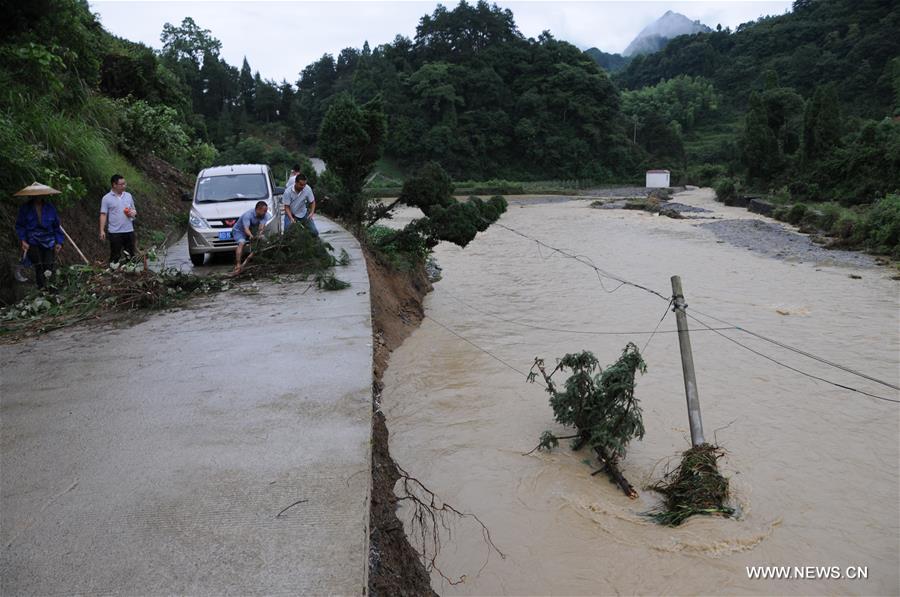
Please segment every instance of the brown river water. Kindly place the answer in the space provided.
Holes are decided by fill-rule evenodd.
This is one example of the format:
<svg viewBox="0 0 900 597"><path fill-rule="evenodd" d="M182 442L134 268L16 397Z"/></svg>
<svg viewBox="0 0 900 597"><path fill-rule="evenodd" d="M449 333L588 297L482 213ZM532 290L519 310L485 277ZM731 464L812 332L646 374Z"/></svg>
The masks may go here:
<svg viewBox="0 0 900 597"><path fill-rule="evenodd" d="M660 298L597 276L590 270L495 225L464 249L444 243L434 253L444 275L426 301L426 320L390 358L382 404L390 431L390 449L397 462L454 507L478 514L506 559L487 552L480 531L470 520L458 523L437 560L448 577L466 576L464 583L452 586L433 573L433 588L442 595L730 594L900 594L900 406L818 382L778 366L692 324L692 338L705 433L729 452L720 467L730 480L738 519L695 517L676 529L658 526L643 515L659 498L645 489L690 442L674 315L669 313L644 354L649 371L637 381L647 435L631 444L621 469L641 494L632 501L585 462L587 452L572 453L565 440L557 450L525 456L545 429L566 433L553 419L546 391L445 328L525 373L538 355L550 362L568 352L591 350L604 365L614 362L629 339L642 348L653 330L667 306ZM722 242L698 220L674 220L641 212L591 209L587 200L558 203L513 203L500 222L558 247L583 255L604 269L670 296L670 275L681 274L689 306L885 380L900 383L900 287L889 268L780 260ZM833 381L897 400L900 393L731 330L723 332L787 364ZM868 579L749 580L747 566L867 567ZM725 219L758 218L745 210L715 205L708 190L680 194L678 201L709 208ZM624 335L589 334L584 332L629 332ZM404 211L397 224L412 216Z"/></svg>

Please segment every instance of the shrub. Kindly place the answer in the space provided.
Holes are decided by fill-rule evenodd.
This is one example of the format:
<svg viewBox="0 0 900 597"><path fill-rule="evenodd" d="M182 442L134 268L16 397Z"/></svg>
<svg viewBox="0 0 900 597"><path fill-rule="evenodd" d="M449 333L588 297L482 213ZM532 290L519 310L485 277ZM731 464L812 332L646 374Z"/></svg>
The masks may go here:
<svg viewBox="0 0 900 597"><path fill-rule="evenodd" d="M821 199L821 192L818 185L814 183L807 183L803 181L796 181L788 184L788 190L790 194L790 198L794 201L815 201Z"/></svg>
<svg viewBox="0 0 900 597"><path fill-rule="evenodd" d="M404 272L414 270L419 264L424 264L430 252L424 238L416 234L404 234L386 226L378 225L372 225L366 229L366 240L369 247L396 270Z"/></svg>
<svg viewBox="0 0 900 597"><path fill-rule="evenodd" d="M709 187L713 186L721 179L726 177L727 169L723 164L715 164L705 163L698 165L689 167L686 172L684 178L686 183L696 185L702 187Z"/></svg>
<svg viewBox="0 0 900 597"><path fill-rule="evenodd" d="M861 237L861 221L858 215L851 212L847 212L837 220L830 231L831 235L836 237L845 241L852 241Z"/></svg>
<svg viewBox="0 0 900 597"><path fill-rule="evenodd" d="M736 180L731 178L720 178L715 186L716 199L721 202L728 200L737 198L737 194L738 186Z"/></svg>
<svg viewBox="0 0 900 597"><path fill-rule="evenodd" d="M863 226L866 243L871 250L880 253L889 254L896 258L900 258L900 195L894 193L878 201L867 214Z"/></svg>
<svg viewBox="0 0 900 597"><path fill-rule="evenodd" d="M843 214L843 211L839 205L832 203L820 205L821 213L817 223L820 228L826 231L830 231Z"/></svg>
<svg viewBox="0 0 900 597"><path fill-rule="evenodd" d="M787 221L792 224L798 225L802 222L805 215L806 215L807 209L806 205L798 203L792 206L789 210L787 216Z"/></svg>
<svg viewBox="0 0 900 597"><path fill-rule="evenodd" d="M197 172L214 164L219 153L214 145L204 142L198 141L191 147L189 159L185 162L190 172Z"/></svg>
<svg viewBox="0 0 900 597"><path fill-rule="evenodd" d="M181 167L185 167L190 150L190 138L180 124L178 113L172 108L165 106L154 106L142 100L120 100L121 104L119 147L122 152L132 158L151 153Z"/></svg>

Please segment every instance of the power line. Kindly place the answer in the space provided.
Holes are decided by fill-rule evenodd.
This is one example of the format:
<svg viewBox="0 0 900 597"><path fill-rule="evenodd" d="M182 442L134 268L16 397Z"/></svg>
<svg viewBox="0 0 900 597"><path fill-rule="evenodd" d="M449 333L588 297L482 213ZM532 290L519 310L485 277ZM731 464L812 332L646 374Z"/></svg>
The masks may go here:
<svg viewBox="0 0 900 597"><path fill-rule="evenodd" d="M504 366L521 375L527 378L528 374L516 368L491 352L479 346L470 340L459 334L444 324L438 321L426 314L424 317L430 320L448 332L460 339L504 365Z"/></svg>
<svg viewBox="0 0 900 597"><path fill-rule="evenodd" d="M877 395L852 387L841 384L809 373L796 368L756 350L732 338L717 330L713 330L704 322L688 313L688 317L724 338L737 345L780 366L810 378L844 389L881 400L894 403L900 403L900 400L885 397Z"/></svg>
<svg viewBox="0 0 900 597"><path fill-rule="evenodd" d="M900 390L897 385L876 378L843 365L838 364L803 350L785 344L732 323L694 309L695 312L728 326L728 328L713 328L701 321L690 315L689 316L707 329L752 352L773 362L803 375L852 391L890 402L900 403L900 401L875 395L870 393L821 378L792 367L753 349L722 333L725 329L735 329L824 364L893 389ZM671 303L671 298L665 296L660 292L617 276L596 266L589 257L576 255L548 244L538 239L496 221L494 225L535 243L540 247L544 247L552 251L590 267L597 273L599 279L601 275L610 279L620 282L620 286L608 292L600 280L601 285L606 292L611 294L617 290L624 284L645 291Z"/></svg>
<svg viewBox="0 0 900 597"><path fill-rule="evenodd" d="M640 353L644 353L652 340L669 311L670 306L674 303L674 296L666 306L663 312L662 316L658 322L656 327L653 332L647 340L647 341Z"/></svg>
<svg viewBox="0 0 900 597"><path fill-rule="evenodd" d="M626 280L600 268L593 264L589 258L586 260L582 257L553 246L505 225L495 222L493 225L497 226L548 249L552 251L579 262L593 269L598 274L615 281L619 282L623 285L628 285L652 294L666 301L670 298L654 290L642 285ZM612 291L606 291L610 293L615 292L617 288Z"/></svg>
<svg viewBox="0 0 900 597"><path fill-rule="evenodd" d="M841 370L851 374L874 382L896 390L900 391L900 386L891 383L871 376L869 375L803 350L786 344L735 324L731 324L721 319L698 310L694 309L694 311L705 317L707 317L721 323L732 326L733 328L767 342L819 362Z"/></svg>
<svg viewBox="0 0 900 597"><path fill-rule="evenodd" d="M494 313L486 311L467 303L452 293L442 289L442 293L447 295L464 306L488 317L514 325L541 331L586 335L609 336L652 335L656 333L678 333L677 330L658 330L660 324L657 324L656 330L632 331L605 331L583 330L557 328L537 325L503 317ZM713 328L710 330L696 330L699 331L726 330L739 329L732 326L731 327ZM668 313L668 309L669 305L667 305L665 313Z"/></svg>

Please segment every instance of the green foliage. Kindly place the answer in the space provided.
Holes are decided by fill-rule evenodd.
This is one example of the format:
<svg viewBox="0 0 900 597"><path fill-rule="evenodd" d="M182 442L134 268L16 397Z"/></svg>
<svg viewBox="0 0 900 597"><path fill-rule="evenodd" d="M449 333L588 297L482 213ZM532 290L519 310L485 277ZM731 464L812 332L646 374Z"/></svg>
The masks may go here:
<svg viewBox="0 0 900 597"><path fill-rule="evenodd" d="M782 165L780 152L776 136L769 125L767 112L761 97L758 93L752 93L750 99L750 104L746 115L743 142L743 163L746 169L748 178L753 181L770 179L778 174Z"/></svg>
<svg viewBox="0 0 900 597"><path fill-rule="evenodd" d="M52 91L58 93L64 89L64 80L61 74L66 70L66 64L61 54L71 56L71 52L54 45L49 47L33 42L29 42L18 46L0 46L0 57L9 69L24 79L27 74L40 80Z"/></svg>
<svg viewBox="0 0 900 597"><path fill-rule="evenodd" d="M322 123L320 134L320 151L330 170L341 180L341 190L334 203L335 214L357 225L362 222L365 212L365 199L361 193L366 179L370 175L376 162L381 156L386 130L386 125L381 100L378 96L361 107L348 95L342 95L333 102Z"/></svg>
<svg viewBox="0 0 900 597"><path fill-rule="evenodd" d="M160 157L180 167L185 167L191 149L189 137L179 122L179 115L174 109L166 106L154 106L143 100L121 100L120 120L120 136L118 140L118 146L123 153L134 159L149 153L154 153Z"/></svg>
<svg viewBox="0 0 900 597"><path fill-rule="evenodd" d="M328 291L337 291L349 288L351 284L336 278L333 272L327 271L329 272L318 272L315 277L316 285L318 289Z"/></svg>
<svg viewBox="0 0 900 597"><path fill-rule="evenodd" d="M824 2L810 2L786 14L762 18L739 26L735 32L727 29L672 39L661 52L635 58L615 79L626 89L636 89L681 75L699 76L711 79L716 89L736 107L745 108L751 91L765 88L769 72L778 72L778 85L795 89L808 98L817 86L833 82L839 84L839 98L849 113L876 119L890 114L895 105L893 60L900 55L900 41L894 32L900 23L895 3L873 1L831 0Z"/></svg>
<svg viewBox="0 0 900 597"><path fill-rule="evenodd" d="M81 178L77 177L71 177L62 172L49 168L45 168L43 174L42 180L48 181L47 184L60 192L61 194L53 197L54 202L61 207L69 205L85 197L87 190Z"/></svg>
<svg viewBox="0 0 900 597"><path fill-rule="evenodd" d="M725 178L727 171L727 166L720 164L703 163L698 165L689 167L685 174L685 183L703 187L710 187L715 185L721 179Z"/></svg>
<svg viewBox="0 0 900 597"><path fill-rule="evenodd" d="M716 182L715 187L716 197L718 201L725 202L737 198L738 194L738 184L736 180L731 178L721 178Z"/></svg>
<svg viewBox="0 0 900 597"><path fill-rule="evenodd" d="M70 266L57 269L49 281L50 292L35 291L17 304L0 309L0 337L15 338L42 333L77 323L108 312L166 308L195 295L209 294L229 289L228 281L184 273L174 268L161 271L144 271L140 265L129 264L114 268L102 268L91 266Z"/></svg>
<svg viewBox="0 0 900 597"><path fill-rule="evenodd" d="M629 342L618 360L605 370L601 371L597 360L591 352L585 352L565 355L558 363L554 371L544 377L555 419L559 423L577 430L579 439L577 444L590 446L611 458L614 462L625 455L628 443L634 438L641 439L644 434L640 405L634 394L636 373L645 373L646 366L636 346ZM558 371L563 372L571 370L562 390L557 389L551 378ZM558 444L558 438L548 431L541 436L541 446L547 448ZM540 368L543 362L537 361Z"/></svg>
<svg viewBox="0 0 900 597"><path fill-rule="evenodd" d="M790 223L796 225L800 224L806 214L807 210L806 205L798 203L794 205L788 210L786 219Z"/></svg>
<svg viewBox="0 0 900 597"><path fill-rule="evenodd" d="M701 77L679 76L633 91L623 91L621 97L622 114L629 123L638 122L637 134L640 138L642 124L649 119L657 117L668 123L676 122L684 131L689 131L701 120L706 118L718 109L721 99L714 89L710 81Z"/></svg>
<svg viewBox="0 0 900 597"><path fill-rule="evenodd" d="M323 272L337 263L331 252L333 247L319 238L312 235L306 226L300 225L292 225L280 236L267 236L253 243L253 265L276 271L288 271L305 274Z"/></svg>
<svg viewBox="0 0 900 597"><path fill-rule="evenodd" d="M416 246L420 243L431 249L441 241L449 241L463 248L480 232L486 230L488 226L498 220L507 207L507 201L501 196L493 196L486 202L477 197L471 197L465 202L458 202L452 194L454 188L449 176L438 163L428 163L419 170L416 175L406 180L398 200L410 206L419 208L426 216L421 219L415 220L395 235L407 239L402 241L405 246ZM383 216L387 210L377 210L377 217ZM390 237L383 242L394 242Z"/></svg>
<svg viewBox="0 0 900 597"><path fill-rule="evenodd" d="M391 43L369 50L346 49L337 57L327 54L303 70L298 85L297 109L293 112L302 143L322 143L317 133L326 113L342 93L349 92L360 101L382 95L389 129L385 141L385 153L405 168L415 168L429 161L438 161L457 178L486 179L499 177L525 179L604 177L625 170L629 154L618 124L618 95L605 73L584 52L545 33L535 40L525 38L517 28L510 12L481 1L471 4L460 3L452 9L441 7L421 19L414 41L400 36Z"/></svg>
<svg viewBox="0 0 900 597"><path fill-rule="evenodd" d="M406 272L412 271L425 263L431 250L423 236L416 233L414 229L399 231L380 225L371 225L366 230L366 241L369 248L383 261L397 271Z"/></svg>
<svg viewBox="0 0 900 597"><path fill-rule="evenodd" d="M804 162L809 165L813 165L818 161L828 157L833 150L837 147L840 141L842 130L839 104L835 85L818 86L813 96L807 105L803 118L803 140L802 149Z"/></svg>
<svg viewBox="0 0 900 597"><path fill-rule="evenodd" d="M176 61L189 60L199 65L207 56L216 57L221 49L221 42L212 36L210 30L200 28L191 17L185 17L180 26L174 26L169 23L165 23L160 39L163 45L163 55Z"/></svg>
<svg viewBox="0 0 900 597"><path fill-rule="evenodd" d="M609 73L615 73L624 69L630 61L630 57L626 57L619 54L610 54L602 51L597 48L593 47L585 50L585 54L591 57L603 69Z"/></svg>
<svg viewBox="0 0 900 597"><path fill-rule="evenodd" d="M896 259L900 259L900 195L894 194L877 201L867 215L864 226L866 241L871 250L880 253L888 254Z"/></svg>
<svg viewBox="0 0 900 597"><path fill-rule="evenodd" d="M900 122L885 119L880 122L866 122L857 130L844 137L841 144L833 148L826 157L810 172L810 176L821 182L822 189L828 189L821 199L835 199L847 205L855 205L873 202L876 198L900 191Z"/></svg>
<svg viewBox="0 0 900 597"><path fill-rule="evenodd" d="M416 175L408 179L404 184L398 199L409 206L418 208L427 216L431 214L432 208L437 206L446 207L455 201L453 197L454 186L450 177L442 167L435 162L429 162L420 168Z"/></svg>

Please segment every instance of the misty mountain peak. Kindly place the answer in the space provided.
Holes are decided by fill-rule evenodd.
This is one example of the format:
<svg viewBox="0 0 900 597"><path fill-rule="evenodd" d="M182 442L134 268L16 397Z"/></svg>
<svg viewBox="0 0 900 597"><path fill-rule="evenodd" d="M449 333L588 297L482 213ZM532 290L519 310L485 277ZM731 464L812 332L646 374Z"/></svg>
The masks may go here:
<svg viewBox="0 0 900 597"><path fill-rule="evenodd" d="M628 46L623 53L624 56L633 56L638 54L653 53L663 48L669 40L680 35L712 31L709 27L696 20L692 20L682 14L668 10L663 16L644 28Z"/></svg>

